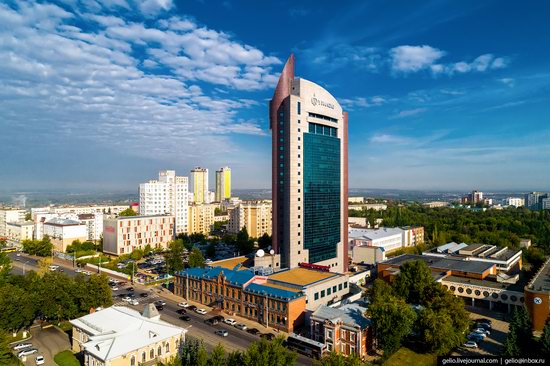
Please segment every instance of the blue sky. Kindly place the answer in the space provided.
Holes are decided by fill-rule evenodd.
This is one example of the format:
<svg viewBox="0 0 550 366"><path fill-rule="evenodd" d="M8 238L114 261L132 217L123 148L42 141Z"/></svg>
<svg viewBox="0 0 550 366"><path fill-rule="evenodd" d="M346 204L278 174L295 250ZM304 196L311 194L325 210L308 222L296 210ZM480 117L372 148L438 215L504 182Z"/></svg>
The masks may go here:
<svg viewBox="0 0 550 366"><path fill-rule="evenodd" d="M208 166L213 183L215 169L227 165L233 169L234 188L270 188L270 133L268 127L267 105L283 63L292 51L296 56L296 74L325 86L350 113L350 188L526 190L550 190L550 22L549 2L484 1L291 1L65 0L57 2L5 1L0 6L0 190L51 189L136 189L139 182L155 177L159 169L173 169L185 176L193 166Z"/></svg>

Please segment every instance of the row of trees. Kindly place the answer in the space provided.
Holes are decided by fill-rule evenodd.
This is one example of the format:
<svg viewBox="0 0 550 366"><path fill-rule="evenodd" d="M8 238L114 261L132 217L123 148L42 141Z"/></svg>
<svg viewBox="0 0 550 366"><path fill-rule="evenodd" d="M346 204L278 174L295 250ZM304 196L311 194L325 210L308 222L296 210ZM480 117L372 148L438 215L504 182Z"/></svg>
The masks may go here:
<svg viewBox="0 0 550 366"><path fill-rule="evenodd" d="M469 320L462 300L453 296L449 292L433 279L429 268L423 261L412 261L404 263L392 286L379 279L374 282L369 309L379 347L384 350L384 356L388 357L400 347L404 341L408 340L420 351L444 354L464 342L464 335L469 326Z"/></svg>
<svg viewBox="0 0 550 366"><path fill-rule="evenodd" d="M23 248L23 251L29 254L34 255L46 257L52 255L53 245L49 237L46 235L40 240L22 240L21 244Z"/></svg>
<svg viewBox="0 0 550 366"><path fill-rule="evenodd" d="M550 211L533 211L523 208L509 208L501 210L474 211L460 208L426 208L418 204L404 205L398 204L381 211L369 210L350 210L350 216L359 217L367 217L372 225L377 218L382 218L385 226L398 226L409 225L424 226L426 231L426 239L432 244L437 245L444 244L450 241L472 243L483 243L518 248L520 238L528 238L546 253L550 255Z"/></svg>

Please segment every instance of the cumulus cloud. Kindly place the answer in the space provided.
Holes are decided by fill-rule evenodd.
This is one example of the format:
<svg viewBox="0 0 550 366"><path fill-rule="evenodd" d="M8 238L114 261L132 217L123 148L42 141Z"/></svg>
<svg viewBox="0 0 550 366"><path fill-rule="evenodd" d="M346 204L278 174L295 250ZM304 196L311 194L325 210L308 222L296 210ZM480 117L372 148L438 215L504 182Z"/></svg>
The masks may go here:
<svg viewBox="0 0 550 366"><path fill-rule="evenodd" d="M140 13L133 14L132 23L110 14L108 8L125 6L120 0L107 3L81 3L78 11L70 12L57 5L21 2L10 5L0 4L0 127L0 143L7 144L12 138L29 134L44 141L77 139L92 142L103 148L118 149L124 153L151 158L183 158L212 154L211 146L216 146L217 154L233 150L230 135L235 134L264 134L257 121L244 121L237 119L239 110L255 106L258 102L248 99L229 99L229 95L222 98L207 94L197 83L209 83L232 89L260 89L270 87L276 80L270 68L281 61L251 46L240 43L225 33L210 29L184 18L168 18L156 21L156 28L149 22L139 21ZM160 1L156 4L163 10L172 6L169 1ZM100 11L92 13L93 8L98 6Z"/></svg>

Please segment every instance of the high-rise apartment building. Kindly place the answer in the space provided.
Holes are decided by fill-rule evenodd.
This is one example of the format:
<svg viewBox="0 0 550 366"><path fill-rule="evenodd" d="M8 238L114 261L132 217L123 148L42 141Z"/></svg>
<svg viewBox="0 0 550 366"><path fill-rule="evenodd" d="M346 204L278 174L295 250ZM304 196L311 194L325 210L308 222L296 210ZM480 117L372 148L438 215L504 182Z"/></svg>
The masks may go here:
<svg viewBox="0 0 550 366"><path fill-rule="evenodd" d="M531 192L525 195L525 206L528 208L532 210L539 210L543 208L543 200L549 197L547 193L537 192Z"/></svg>
<svg viewBox="0 0 550 366"><path fill-rule="evenodd" d="M176 176L175 171L171 170L159 171L159 179L140 184L139 189L140 196L139 209L141 215L163 215L168 214L175 217L175 234L187 232L188 220L188 177Z"/></svg>
<svg viewBox="0 0 550 366"><path fill-rule="evenodd" d="M245 226L250 237L258 238L265 234L271 235L272 231L272 205L271 201L242 201L237 207L229 212L228 232L237 234Z"/></svg>
<svg viewBox="0 0 550 366"><path fill-rule="evenodd" d="M274 250L281 255L283 266L293 268L302 263L310 263L330 267L330 271L343 272L347 270L348 263L347 242L348 166L348 114L344 112L336 99L324 88L310 81L294 77L294 58L292 54L285 65L270 103L270 128L272 132L272 171L273 221L272 237Z"/></svg>
<svg viewBox="0 0 550 366"><path fill-rule="evenodd" d="M189 206L189 215L188 232L189 234L198 233L209 235L213 225L215 221L215 210L217 206L214 204L203 203L199 204L194 203Z"/></svg>
<svg viewBox="0 0 550 366"><path fill-rule="evenodd" d="M210 201L209 193L208 188L209 187L208 180L208 169L198 167L191 170L191 181L193 196L193 202L198 204L203 203L209 203Z"/></svg>
<svg viewBox="0 0 550 366"><path fill-rule="evenodd" d="M224 167L217 171L216 172L216 189L215 194L216 194L215 198L216 202L220 202L231 197L231 169L228 167Z"/></svg>

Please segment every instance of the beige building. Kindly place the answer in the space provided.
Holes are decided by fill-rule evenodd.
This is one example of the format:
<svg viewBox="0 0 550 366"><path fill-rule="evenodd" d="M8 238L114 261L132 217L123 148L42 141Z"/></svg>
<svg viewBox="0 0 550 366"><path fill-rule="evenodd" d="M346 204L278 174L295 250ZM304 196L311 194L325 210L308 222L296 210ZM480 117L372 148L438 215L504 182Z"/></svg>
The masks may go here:
<svg viewBox="0 0 550 366"><path fill-rule="evenodd" d="M43 224L43 235L49 236L54 247L54 251L65 252L68 245L71 245L73 241L78 240L82 242L87 240L87 226L79 221L62 218L55 218L48 221Z"/></svg>
<svg viewBox="0 0 550 366"><path fill-rule="evenodd" d="M209 191L208 174L208 169L199 167L197 167L191 170L191 181L190 181L193 194L193 202L198 204L203 203L210 203Z"/></svg>
<svg viewBox="0 0 550 366"><path fill-rule="evenodd" d="M213 204L201 203L203 204L193 204L189 205L188 224L188 234L198 233L202 233L208 236L215 221L214 212L217 205Z"/></svg>
<svg viewBox="0 0 550 366"><path fill-rule="evenodd" d="M13 241L20 242L24 240L32 240L34 232L34 221L21 221L23 222L7 223L7 238Z"/></svg>
<svg viewBox="0 0 550 366"><path fill-rule="evenodd" d="M175 220L173 215L150 215L148 216L131 216L107 217L104 219L103 240L103 248L104 252L116 255L127 254L136 249L142 249L149 245L153 248L161 248L166 249L169 242L173 240L174 236Z"/></svg>
<svg viewBox="0 0 550 366"><path fill-rule="evenodd" d="M242 201L239 206L230 212L229 217L228 231L232 233L237 233L244 227L246 227L250 237L259 238L265 233L271 236L272 230L272 205L271 201L266 200L264 201Z"/></svg>
<svg viewBox="0 0 550 366"><path fill-rule="evenodd" d="M17 222L21 222L25 220L26 211L25 210L6 208L2 208L4 209L0 209L0 238L8 238L7 227L7 223Z"/></svg>
<svg viewBox="0 0 550 366"><path fill-rule="evenodd" d="M115 306L100 310L70 321L73 326L72 333L73 352L83 352L84 366L153 366L169 360L178 355L180 346L185 340L187 330L160 320L160 316L153 304L147 304L142 314L130 308Z"/></svg>

